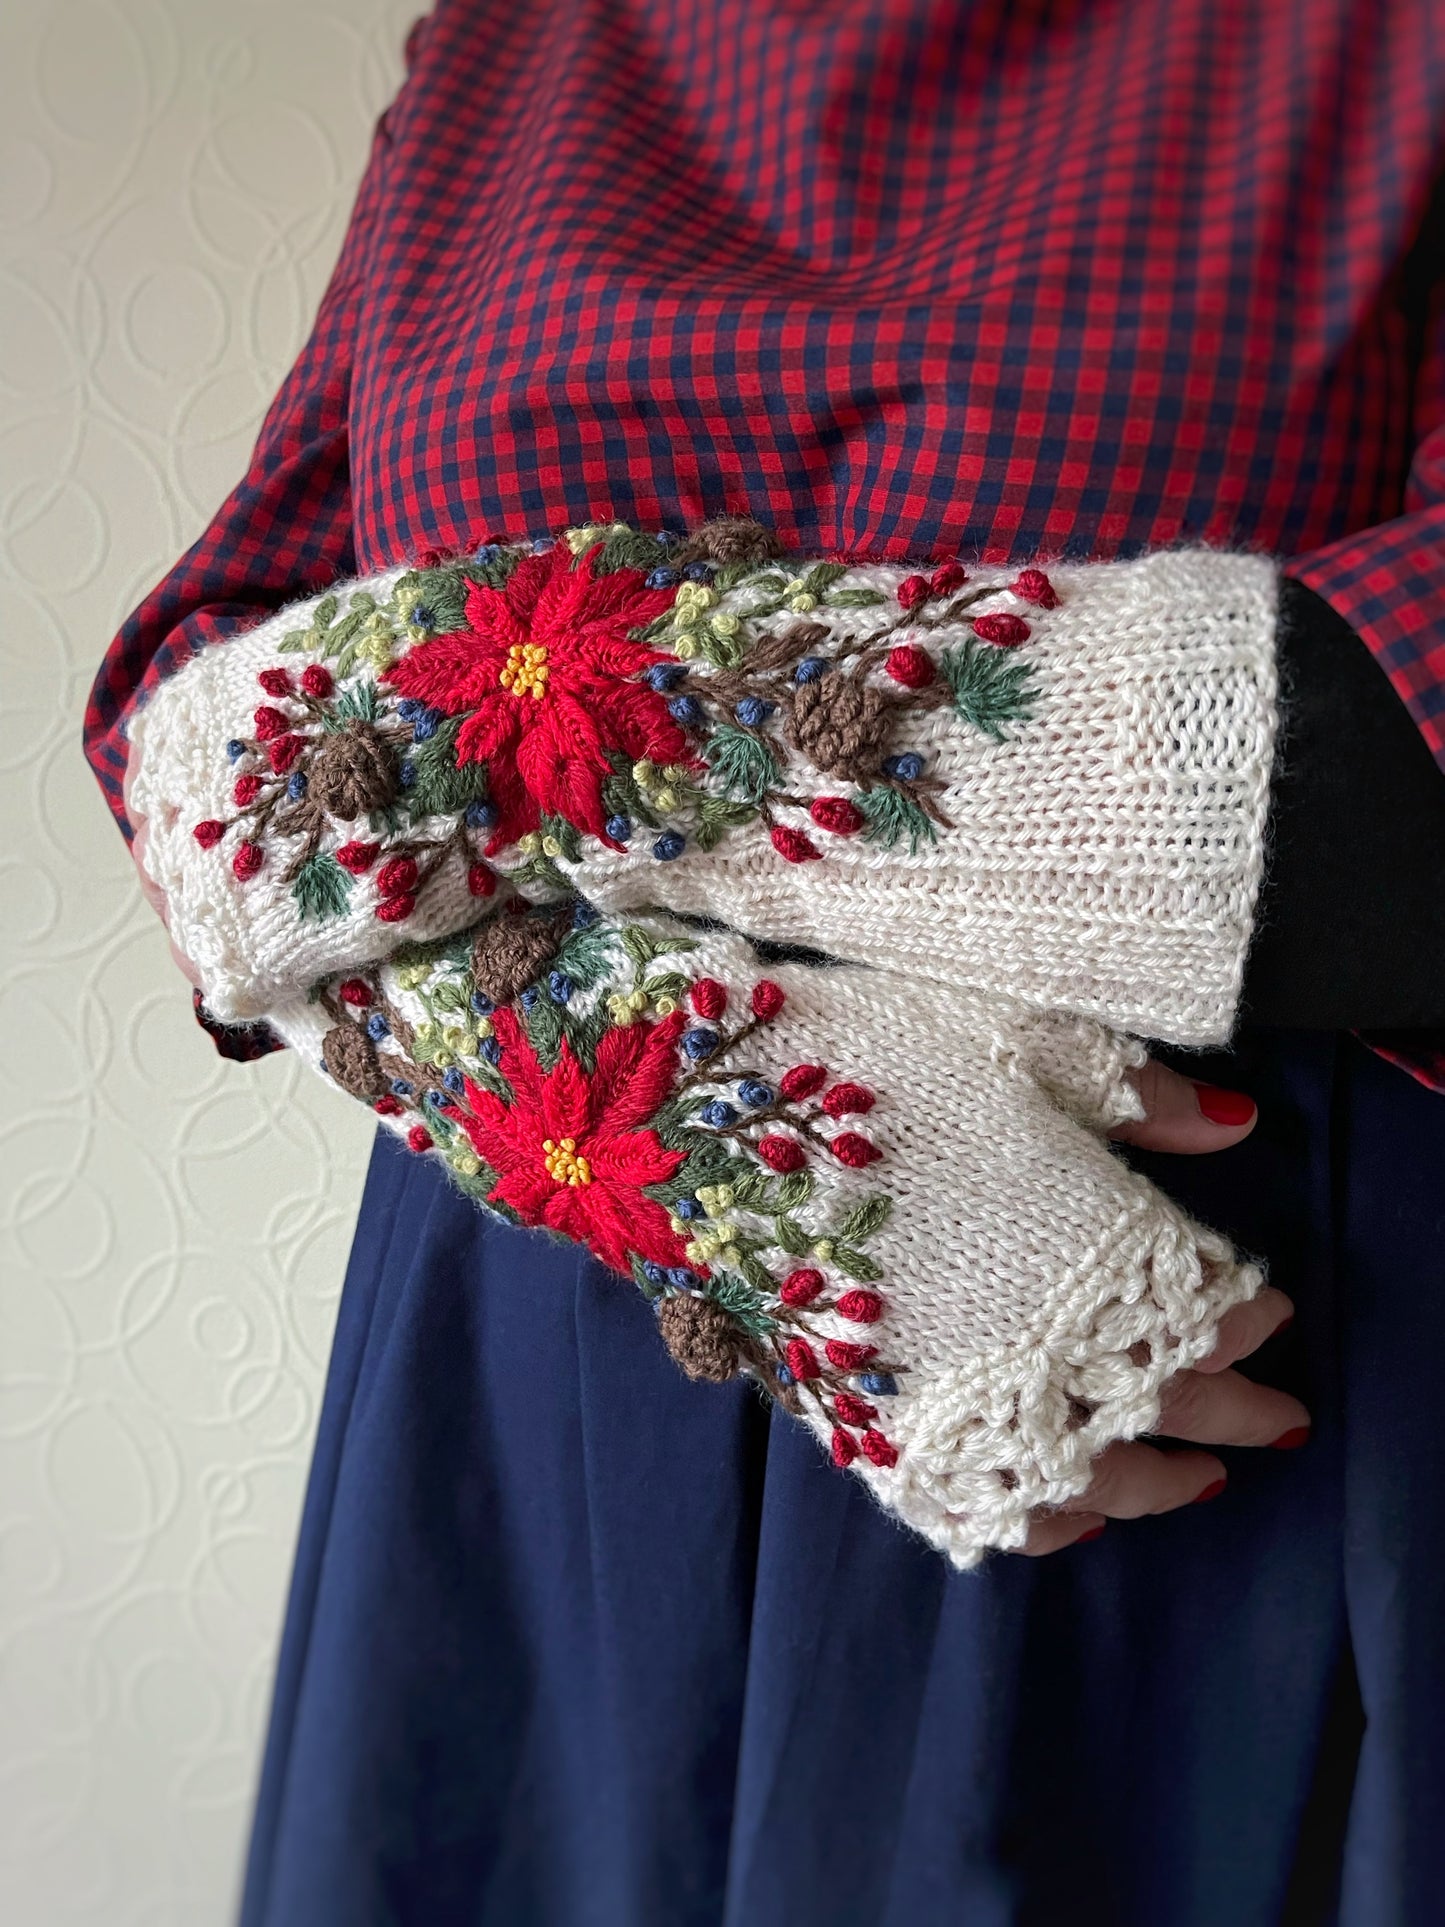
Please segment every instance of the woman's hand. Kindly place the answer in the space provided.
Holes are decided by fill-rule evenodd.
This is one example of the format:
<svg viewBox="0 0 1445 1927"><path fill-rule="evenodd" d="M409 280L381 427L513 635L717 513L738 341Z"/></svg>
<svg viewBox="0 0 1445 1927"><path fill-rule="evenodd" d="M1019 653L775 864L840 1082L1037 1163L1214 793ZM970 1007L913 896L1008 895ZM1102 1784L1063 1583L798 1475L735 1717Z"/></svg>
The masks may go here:
<svg viewBox="0 0 1445 1927"><path fill-rule="evenodd" d="M1250 1303L1235 1307L1221 1321L1215 1351L1198 1368L1180 1373L1165 1387L1157 1435L1192 1445L1290 1447L1306 1442L1310 1414L1297 1400L1273 1388L1255 1384L1231 1368L1286 1325L1294 1313L1290 1299L1268 1286ZM1159 1450L1139 1440L1112 1445L1096 1459L1093 1479L1084 1493L1058 1510L1039 1515L1022 1550L1031 1557L1055 1551L1101 1532L1109 1518L1126 1519L1172 1510L1216 1496L1227 1480L1223 1463L1209 1451ZM1196 1154L1229 1148L1252 1131L1257 1114L1252 1103L1240 1094L1198 1084L1152 1061L1133 1076L1146 1106L1147 1118L1114 1131L1113 1137L1155 1151Z"/></svg>
<svg viewBox="0 0 1445 1927"><path fill-rule="evenodd" d="M123 783L123 802L132 830L130 849L143 895L169 932L168 906L165 894L146 872L143 859L149 828L148 819L137 811L132 800L134 783L138 770L138 752L132 749ZM179 970L193 986L200 987L199 973L189 957L171 940L170 947L172 956Z"/></svg>

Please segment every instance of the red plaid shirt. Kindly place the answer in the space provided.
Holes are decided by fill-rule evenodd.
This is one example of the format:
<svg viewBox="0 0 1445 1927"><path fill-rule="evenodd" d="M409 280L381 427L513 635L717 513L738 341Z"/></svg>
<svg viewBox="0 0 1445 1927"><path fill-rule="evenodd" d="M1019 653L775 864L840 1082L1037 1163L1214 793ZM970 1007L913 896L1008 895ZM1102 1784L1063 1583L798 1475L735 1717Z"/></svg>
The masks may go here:
<svg viewBox="0 0 1445 1927"><path fill-rule="evenodd" d="M1445 44L1438 0L857 0L443 0L411 34L408 81L381 124L341 257L308 343L268 414L249 471L199 540L128 620L106 656L87 714L87 752L118 814L126 715L140 692L199 648L339 574L377 569L412 554L609 518L676 528L722 512L751 512L800 550L846 556L1112 557L1183 540L1274 551L1353 622L1445 762Z"/></svg>

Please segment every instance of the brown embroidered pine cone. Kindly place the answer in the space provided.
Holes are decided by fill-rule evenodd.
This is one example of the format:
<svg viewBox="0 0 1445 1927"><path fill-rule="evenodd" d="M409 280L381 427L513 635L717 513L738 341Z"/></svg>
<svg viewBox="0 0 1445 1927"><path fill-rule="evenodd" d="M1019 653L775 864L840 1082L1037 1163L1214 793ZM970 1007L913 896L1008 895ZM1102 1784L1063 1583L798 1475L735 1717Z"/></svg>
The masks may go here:
<svg viewBox="0 0 1445 1927"><path fill-rule="evenodd" d="M552 916L503 916L492 919L478 934L472 950L472 976L478 990L495 1004L508 1004L537 978L557 949L562 932Z"/></svg>
<svg viewBox="0 0 1445 1927"><path fill-rule="evenodd" d="M386 1093L389 1082L372 1042L361 1029L351 1023L342 1023L328 1031L322 1041L322 1059L333 1079L350 1094L366 1102L374 1102Z"/></svg>
<svg viewBox="0 0 1445 1927"><path fill-rule="evenodd" d="M877 772L893 721L892 705L878 689L846 675L832 671L795 688L786 729L791 743L820 771L853 781L865 781Z"/></svg>
<svg viewBox="0 0 1445 1927"><path fill-rule="evenodd" d="M393 749L372 723L353 718L339 731L325 737L310 759L307 771L308 798L336 818L347 821L390 806L400 792L399 774Z"/></svg>
<svg viewBox="0 0 1445 1927"><path fill-rule="evenodd" d="M684 1295L665 1298L658 1309L658 1327L670 1355L690 1378L716 1383L726 1382L738 1374L751 1351L747 1336L724 1309L711 1299Z"/></svg>
<svg viewBox="0 0 1445 1927"><path fill-rule="evenodd" d="M750 518L734 517L719 517L704 524L683 542L668 551L669 566L684 567L692 561L708 561L721 565L738 562L751 563L772 559L783 554L783 546L775 534Z"/></svg>

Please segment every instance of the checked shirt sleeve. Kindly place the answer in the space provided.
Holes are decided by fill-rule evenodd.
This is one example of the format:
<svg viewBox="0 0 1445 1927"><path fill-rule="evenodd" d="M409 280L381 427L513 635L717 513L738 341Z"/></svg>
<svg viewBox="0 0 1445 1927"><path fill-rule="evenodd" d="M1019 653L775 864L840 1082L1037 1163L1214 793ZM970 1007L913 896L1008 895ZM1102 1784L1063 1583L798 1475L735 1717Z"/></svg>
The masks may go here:
<svg viewBox="0 0 1445 1927"><path fill-rule="evenodd" d="M731 523L671 546L620 525L343 586L194 661L151 705L142 769L153 830L147 861L170 898L178 940L201 967L211 1008L226 1019L257 1016L287 988L461 926L502 877L538 900L578 893L615 912L661 901L756 934L1075 1014L1181 1044L1217 1043L1230 1030L1260 872L1273 734L1276 573L1267 559L1199 550L1041 571L858 565L776 557L763 531Z"/></svg>

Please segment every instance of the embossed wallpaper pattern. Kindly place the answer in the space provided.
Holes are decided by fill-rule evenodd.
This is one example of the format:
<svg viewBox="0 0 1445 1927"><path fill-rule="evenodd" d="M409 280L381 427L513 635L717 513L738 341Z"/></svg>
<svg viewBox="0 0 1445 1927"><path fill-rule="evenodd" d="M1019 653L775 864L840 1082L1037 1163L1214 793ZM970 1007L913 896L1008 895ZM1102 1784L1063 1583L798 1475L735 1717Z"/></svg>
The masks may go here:
<svg viewBox="0 0 1445 1927"><path fill-rule="evenodd" d="M6 1105L0 1184L0 1896L6 1927L221 1927L232 1918L281 1612L332 1321L370 1136L365 1119L282 1056L248 1068L222 1063L198 1028L78 747L83 700L101 650L121 617L195 536L241 470L265 405L302 340L336 253L375 117L398 82L402 37L425 0L11 0L0 14L0 821Z"/></svg>

